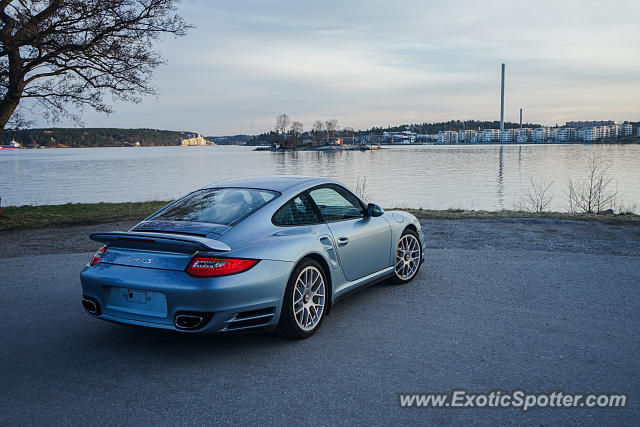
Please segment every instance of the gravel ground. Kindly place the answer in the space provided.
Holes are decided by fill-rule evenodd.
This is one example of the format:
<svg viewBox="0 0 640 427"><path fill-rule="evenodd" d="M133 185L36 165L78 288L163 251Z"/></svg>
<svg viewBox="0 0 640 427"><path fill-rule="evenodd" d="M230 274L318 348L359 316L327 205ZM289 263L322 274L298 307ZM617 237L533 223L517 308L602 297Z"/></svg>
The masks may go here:
<svg viewBox="0 0 640 427"><path fill-rule="evenodd" d="M421 220L426 235L427 247L435 249L457 248L514 250L519 249L617 255L640 255L640 226L616 226L593 222L541 219L503 219L483 220L471 219L469 220ZM0 258L17 257L33 254L47 254L95 251L101 245L88 239L90 233L101 231L128 230L138 222L129 222L16 231L0 233Z"/></svg>
<svg viewBox="0 0 640 427"><path fill-rule="evenodd" d="M31 230L21 230L5 232L0 232L0 258L18 257L33 254L49 254L96 251L100 244L90 240L89 235L94 232L102 231L127 230L134 226L138 221L92 225L46 228Z"/></svg>
<svg viewBox="0 0 640 427"><path fill-rule="evenodd" d="M603 224L542 220L467 220L463 221L423 221L428 241L427 260L415 281L402 287L382 283L364 290L337 304L319 332L309 340L291 341L266 334L226 336L186 336L118 326L87 317L80 305L79 272L97 245L84 238L91 230L126 228L126 224L0 234L2 284L0 298L3 317L0 354L0 410L3 424L122 424L156 425L161 424L342 425L508 424L513 425L636 425L640 416L640 302L637 295L640 278L640 230L636 227L616 227ZM625 409L561 409L539 408L524 412L514 409L401 409L398 405L398 392L443 392L461 388L474 392L522 389L528 392L625 392L629 403Z"/></svg>

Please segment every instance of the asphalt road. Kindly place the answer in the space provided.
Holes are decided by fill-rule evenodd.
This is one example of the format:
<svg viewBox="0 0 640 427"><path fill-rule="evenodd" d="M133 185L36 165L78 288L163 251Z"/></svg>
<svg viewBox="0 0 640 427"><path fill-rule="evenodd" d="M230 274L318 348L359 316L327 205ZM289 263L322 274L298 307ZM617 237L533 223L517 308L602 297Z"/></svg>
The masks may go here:
<svg viewBox="0 0 640 427"><path fill-rule="evenodd" d="M234 424L319 425L486 424L541 425L576 424L601 425L637 425L640 415L640 314L640 256L638 230L589 224L580 233L595 236L620 233L627 238L627 255L604 253L599 247L584 246L577 232L574 240L540 249L533 238L506 227L509 237L496 228L505 224L483 225L494 234L467 247L441 237L452 230L443 222L426 222L435 244L427 250L427 261L416 280L402 287L382 283L338 303L315 337L304 341L288 340L266 334L226 336L188 336L124 327L89 318L81 309L78 273L90 253L43 254L0 259L0 311L2 318L0 357L0 422L4 424L136 424L140 425L225 423ZM401 409L398 404L398 392L442 392L462 388L475 392L522 389L528 392L622 392L628 395L627 409L535 409L525 412L515 409ZM562 223L524 224L542 236L558 234L549 229L566 229Z"/></svg>

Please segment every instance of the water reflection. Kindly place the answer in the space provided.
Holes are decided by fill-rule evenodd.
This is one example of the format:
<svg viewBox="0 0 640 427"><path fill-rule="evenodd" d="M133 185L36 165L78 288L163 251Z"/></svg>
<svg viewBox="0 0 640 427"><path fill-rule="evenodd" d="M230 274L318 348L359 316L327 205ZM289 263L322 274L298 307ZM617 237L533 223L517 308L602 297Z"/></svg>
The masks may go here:
<svg viewBox="0 0 640 427"><path fill-rule="evenodd" d="M503 152L504 146L501 145L499 149L498 171L497 186L497 200L499 209L504 209L504 184L503 182L504 178L503 174L504 164L504 156Z"/></svg>

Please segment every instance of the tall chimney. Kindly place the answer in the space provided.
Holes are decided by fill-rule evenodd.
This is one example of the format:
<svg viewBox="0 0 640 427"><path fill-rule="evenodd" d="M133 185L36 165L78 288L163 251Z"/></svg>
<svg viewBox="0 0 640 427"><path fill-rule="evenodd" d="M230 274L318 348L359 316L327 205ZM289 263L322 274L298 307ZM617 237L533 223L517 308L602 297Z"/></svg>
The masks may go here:
<svg viewBox="0 0 640 427"><path fill-rule="evenodd" d="M504 129L504 91L505 69L505 65L506 64L502 63L501 72L501 101L500 122L500 130L503 131Z"/></svg>
<svg viewBox="0 0 640 427"><path fill-rule="evenodd" d="M522 129L522 122L523 110L524 109L520 108L520 129Z"/></svg>

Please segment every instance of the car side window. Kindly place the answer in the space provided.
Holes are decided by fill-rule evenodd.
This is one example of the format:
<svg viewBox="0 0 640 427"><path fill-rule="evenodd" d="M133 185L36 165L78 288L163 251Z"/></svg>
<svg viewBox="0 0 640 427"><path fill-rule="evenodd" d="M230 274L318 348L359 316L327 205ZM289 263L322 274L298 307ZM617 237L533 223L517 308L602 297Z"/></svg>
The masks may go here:
<svg viewBox="0 0 640 427"><path fill-rule="evenodd" d="M298 196L288 202L279 209L273 216L273 222L275 225L284 226L307 225L320 223L320 220L312 204L306 196Z"/></svg>
<svg viewBox="0 0 640 427"><path fill-rule="evenodd" d="M309 191L309 194L318 207L322 215L327 222L331 222L359 218L364 216L364 210L358 199L352 194L343 188L336 186L324 186Z"/></svg>

